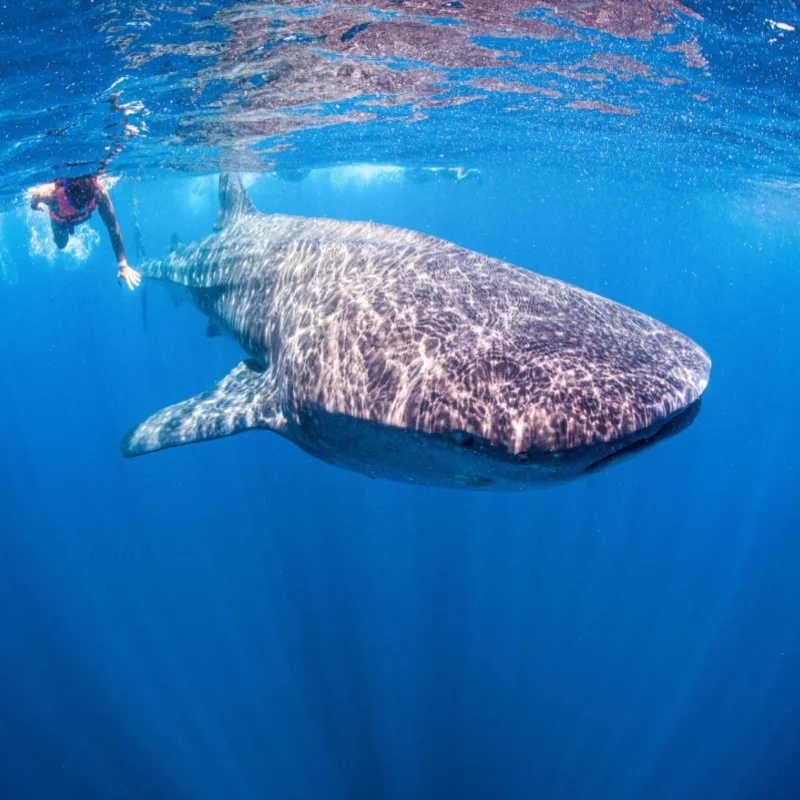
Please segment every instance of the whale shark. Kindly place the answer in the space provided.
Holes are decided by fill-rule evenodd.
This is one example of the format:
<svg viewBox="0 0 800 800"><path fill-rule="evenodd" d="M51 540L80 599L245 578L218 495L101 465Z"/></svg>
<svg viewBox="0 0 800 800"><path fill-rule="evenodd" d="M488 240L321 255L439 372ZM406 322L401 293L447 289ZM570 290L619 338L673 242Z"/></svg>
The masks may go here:
<svg viewBox="0 0 800 800"><path fill-rule="evenodd" d="M419 232L381 224L259 213L249 198L237 173L220 174L218 216L213 232L202 241L175 245L165 257L140 264L144 277L182 287L209 320L209 328L236 339L247 356L214 386L193 397L162 409L131 430L121 444L126 458L257 429L278 433L318 459L373 477L440 487L514 490L586 476L685 429L696 418L712 366L707 353L687 336L635 310L576 287Z"/></svg>

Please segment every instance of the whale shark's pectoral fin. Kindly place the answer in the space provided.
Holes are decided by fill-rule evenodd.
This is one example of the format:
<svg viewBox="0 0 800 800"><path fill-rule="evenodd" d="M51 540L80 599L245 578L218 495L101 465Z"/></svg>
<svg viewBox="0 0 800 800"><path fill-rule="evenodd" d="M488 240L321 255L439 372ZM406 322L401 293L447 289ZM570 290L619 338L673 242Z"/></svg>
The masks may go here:
<svg viewBox="0 0 800 800"><path fill-rule="evenodd" d="M122 443L123 455L128 458L164 449L218 438L257 428L282 432L285 422L278 403L278 392L273 372L248 359L244 361L211 389L192 398L160 410L129 432Z"/></svg>

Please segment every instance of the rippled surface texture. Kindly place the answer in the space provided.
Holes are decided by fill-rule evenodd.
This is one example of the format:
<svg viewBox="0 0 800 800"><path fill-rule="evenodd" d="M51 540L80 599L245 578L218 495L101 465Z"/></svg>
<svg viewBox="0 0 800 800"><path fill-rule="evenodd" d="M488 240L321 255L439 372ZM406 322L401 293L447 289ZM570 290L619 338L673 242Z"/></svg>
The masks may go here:
<svg viewBox="0 0 800 800"><path fill-rule="evenodd" d="M800 173L798 155L800 13L795 2L477 2L161 3L0 1L0 799L49 800L417 800L796 800L800 795L800 673L797 400L800 395ZM109 238L97 214L58 252L45 213L31 210L23 193L33 182L89 172L102 164L131 265L177 261L215 228L218 169L240 168L254 205L264 214L322 218L333 231L363 230L370 221L442 239L430 261L468 247L490 277L471 314L487 313L504 261L632 307L698 342L714 362L701 410L679 434L592 464L591 475L542 491L495 493L396 484L332 467L273 434L256 431L125 460L119 442L133 423L217 384L245 356L236 341L215 334L197 308L152 283L134 292L119 286ZM637 347L593 318L570 328L638 357ZM373 284L403 311L408 305L391 254ZM268 227L242 233L241 261L276 244ZM364 295L334 280L346 306ZM384 365L366 336L363 357ZM511 319L500 352L520 332ZM432 313L434 334L448 320Z"/></svg>
<svg viewBox="0 0 800 800"><path fill-rule="evenodd" d="M355 2L201 3L195 6L77 1L59 4L4 4L0 32L4 55L2 70L3 189L11 192L20 179L42 178L58 164L98 164L103 155L127 143L119 168L164 166L205 171L224 161L257 171L274 166L288 170L334 162L387 161L417 164L426 158L458 165L520 157L535 168L578 156L592 167L677 174L685 179L756 169L795 174L797 99L783 89L797 82L796 9L752 2L739 10L703 2L688 6L668 0L569 0L558 4L512 0L461 2L382 0L369 6Z"/></svg>

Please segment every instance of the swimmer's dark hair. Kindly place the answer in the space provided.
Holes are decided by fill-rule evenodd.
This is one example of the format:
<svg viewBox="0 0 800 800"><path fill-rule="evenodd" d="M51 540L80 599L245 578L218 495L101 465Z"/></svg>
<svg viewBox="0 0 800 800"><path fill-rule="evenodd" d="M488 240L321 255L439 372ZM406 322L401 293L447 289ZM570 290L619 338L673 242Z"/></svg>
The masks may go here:
<svg viewBox="0 0 800 800"><path fill-rule="evenodd" d="M95 175L87 175L74 178L68 179L66 183L66 193L70 201L78 208L82 208L86 206L95 195Z"/></svg>

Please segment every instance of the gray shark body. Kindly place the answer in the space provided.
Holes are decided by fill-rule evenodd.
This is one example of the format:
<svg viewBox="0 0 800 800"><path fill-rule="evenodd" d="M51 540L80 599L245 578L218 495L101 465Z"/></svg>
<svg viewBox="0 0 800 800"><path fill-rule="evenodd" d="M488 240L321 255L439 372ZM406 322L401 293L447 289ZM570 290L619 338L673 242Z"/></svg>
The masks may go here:
<svg viewBox="0 0 800 800"><path fill-rule="evenodd" d="M126 457L256 429L276 431L320 459L375 477L439 486L514 489L576 477L684 428L695 416L711 370L707 353L681 333L617 303L430 236L390 226L257 213L237 176L225 174L220 177L220 212L215 233L199 243L179 247L163 259L143 264L144 275L183 286L213 325L237 339L249 356L210 391L162 410L132 430L122 444Z"/></svg>

